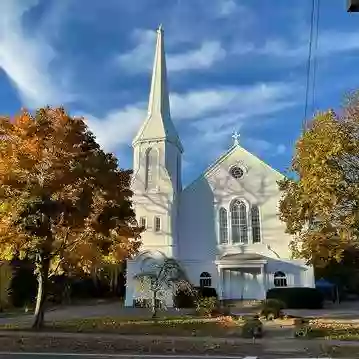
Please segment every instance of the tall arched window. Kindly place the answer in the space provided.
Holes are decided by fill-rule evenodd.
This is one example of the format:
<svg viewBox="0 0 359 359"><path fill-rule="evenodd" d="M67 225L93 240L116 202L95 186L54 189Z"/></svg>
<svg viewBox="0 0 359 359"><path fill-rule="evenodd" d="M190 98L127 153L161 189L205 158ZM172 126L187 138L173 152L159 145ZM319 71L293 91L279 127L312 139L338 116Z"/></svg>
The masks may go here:
<svg viewBox="0 0 359 359"><path fill-rule="evenodd" d="M278 271L274 273L274 286L277 287L287 287L287 279L285 273L282 272L282 271Z"/></svg>
<svg viewBox="0 0 359 359"><path fill-rule="evenodd" d="M222 207L219 211L219 232L220 244L227 244L228 242L228 228L227 211L226 209Z"/></svg>
<svg viewBox="0 0 359 359"><path fill-rule="evenodd" d="M248 234L247 213L245 204L242 201L236 200L231 204L231 219L232 239L232 243L248 243Z"/></svg>
<svg viewBox="0 0 359 359"><path fill-rule="evenodd" d="M260 221L259 210L258 206L253 206L251 209L251 215L252 235L252 239L253 243L257 243L261 242L261 234Z"/></svg>
<svg viewBox="0 0 359 359"><path fill-rule="evenodd" d="M158 152L155 148L151 148L147 150L146 155L146 189L154 189L157 183L158 163Z"/></svg>
<svg viewBox="0 0 359 359"><path fill-rule="evenodd" d="M200 286L201 288L206 287L211 287L211 275L207 272L202 272L200 276Z"/></svg>

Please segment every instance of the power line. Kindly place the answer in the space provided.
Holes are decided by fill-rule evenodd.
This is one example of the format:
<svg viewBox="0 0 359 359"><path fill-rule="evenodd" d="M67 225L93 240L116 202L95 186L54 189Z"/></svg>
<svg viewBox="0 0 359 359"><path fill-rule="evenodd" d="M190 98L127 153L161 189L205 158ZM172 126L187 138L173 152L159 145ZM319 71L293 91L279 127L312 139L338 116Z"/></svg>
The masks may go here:
<svg viewBox="0 0 359 359"><path fill-rule="evenodd" d="M311 12L310 29L309 42L308 55L306 72L306 84L305 99L304 120L304 125L306 125L308 108L308 104L310 87L311 64L312 56L313 34L315 15L315 0L312 0Z"/></svg>
<svg viewBox="0 0 359 359"><path fill-rule="evenodd" d="M313 68L312 90L312 113L314 113L315 109L315 97L316 91L317 71L317 65L318 61L317 56L318 45L319 33L320 13L320 0L317 0L316 9L316 20L315 18L316 26L315 36L314 47Z"/></svg>

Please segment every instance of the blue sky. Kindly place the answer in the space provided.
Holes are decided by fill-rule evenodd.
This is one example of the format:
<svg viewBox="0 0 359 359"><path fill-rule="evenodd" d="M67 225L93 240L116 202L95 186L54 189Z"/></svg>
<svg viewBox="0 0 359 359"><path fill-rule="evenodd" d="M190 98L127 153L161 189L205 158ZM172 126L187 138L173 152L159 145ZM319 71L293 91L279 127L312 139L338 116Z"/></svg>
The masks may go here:
<svg viewBox="0 0 359 359"><path fill-rule="evenodd" d="M184 183L191 181L232 144L231 133L236 130L241 133L241 145L278 170L285 171L290 162L294 143L300 132L303 121L311 0L105 0L0 0L0 114L15 114L22 106L31 109L49 104L53 106L62 105L72 114L85 116L91 129L106 150L116 153L121 167L130 167L132 163L131 140L145 117L157 25L162 22L164 27L171 98L172 116L184 145ZM356 71L359 55L359 14L348 14L345 8L346 0L321 0L315 103L315 110L339 107L346 93L359 87L359 71Z"/></svg>

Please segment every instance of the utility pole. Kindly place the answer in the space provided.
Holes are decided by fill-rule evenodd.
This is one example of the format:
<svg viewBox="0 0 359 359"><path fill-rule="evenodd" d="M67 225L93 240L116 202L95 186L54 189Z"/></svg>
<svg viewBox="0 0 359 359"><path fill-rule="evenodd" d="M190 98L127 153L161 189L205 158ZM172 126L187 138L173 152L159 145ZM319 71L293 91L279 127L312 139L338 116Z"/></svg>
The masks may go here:
<svg viewBox="0 0 359 359"><path fill-rule="evenodd" d="M347 0L347 12L359 12L359 0Z"/></svg>

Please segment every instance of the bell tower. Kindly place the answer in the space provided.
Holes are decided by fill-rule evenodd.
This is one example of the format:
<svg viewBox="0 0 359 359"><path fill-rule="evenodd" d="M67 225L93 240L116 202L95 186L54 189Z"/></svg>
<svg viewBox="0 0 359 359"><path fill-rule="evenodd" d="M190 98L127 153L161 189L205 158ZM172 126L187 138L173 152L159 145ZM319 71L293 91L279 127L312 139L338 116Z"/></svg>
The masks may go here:
<svg viewBox="0 0 359 359"><path fill-rule="evenodd" d="M142 250L158 250L170 257L175 256L175 251L177 240L178 198L182 188L181 179L181 167L183 147L171 118L170 110L164 42L164 32L161 25L157 31L157 38L148 107L147 116L133 141L133 176L132 189L134 193L134 207L137 219L146 229L141 235L143 246Z"/></svg>

